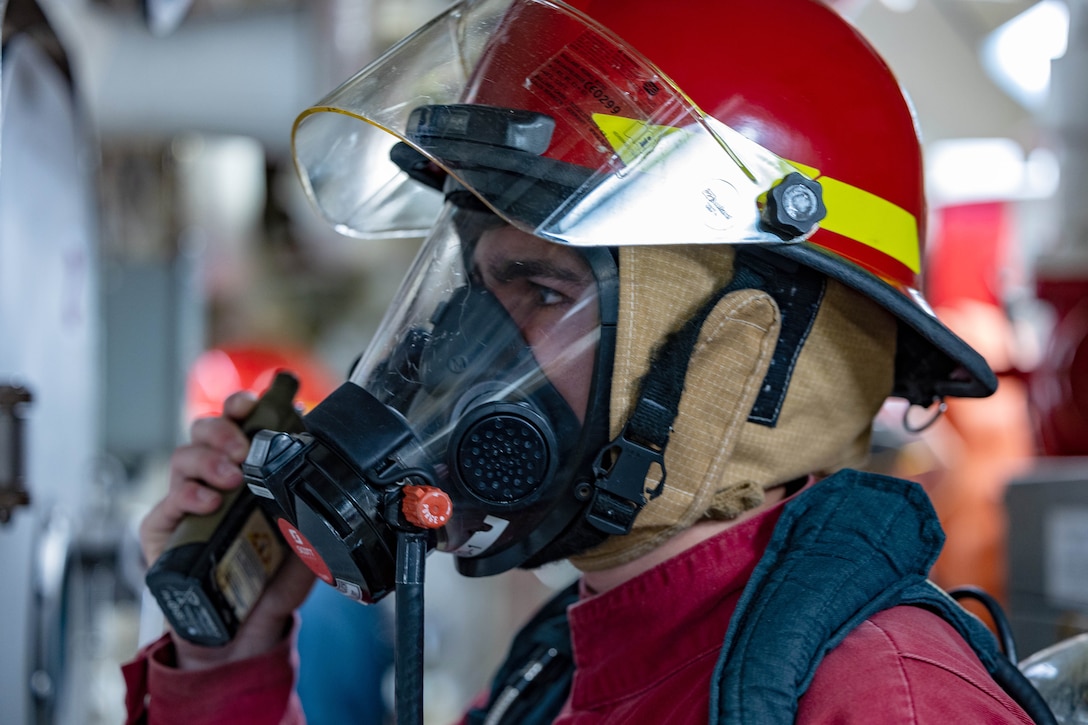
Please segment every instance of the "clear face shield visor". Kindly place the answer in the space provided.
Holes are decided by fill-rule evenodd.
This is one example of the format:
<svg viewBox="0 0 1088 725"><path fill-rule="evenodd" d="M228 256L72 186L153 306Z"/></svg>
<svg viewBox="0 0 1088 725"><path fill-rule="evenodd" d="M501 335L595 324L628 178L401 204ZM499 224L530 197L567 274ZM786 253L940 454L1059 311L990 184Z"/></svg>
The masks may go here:
<svg viewBox="0 0 1088 725"><path fill-rule="evenodd" d="M293 130L293 152L304 187L326 219L342 233L358 236L417 235L430 227L442 202L435 188L469 192L513 227L548 240L578 246L679 243L785 243L806 239L824 213L819 187L790 164L700 111L653 65L593 20L564 4L537 0L465 0L450 8L301 115Z"/></svg>

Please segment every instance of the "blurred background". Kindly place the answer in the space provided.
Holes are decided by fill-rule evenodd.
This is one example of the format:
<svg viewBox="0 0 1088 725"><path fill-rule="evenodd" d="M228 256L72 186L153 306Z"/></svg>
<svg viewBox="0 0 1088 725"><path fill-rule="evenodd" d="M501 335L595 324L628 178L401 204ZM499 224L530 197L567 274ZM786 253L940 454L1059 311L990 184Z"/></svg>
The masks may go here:
<svg viewBox="0 0 1088 725"><path fill-rule="evenodd" d="M3 17L0 117L0 666L0 724L117 724L124 719L120 664L162 629L162 617L145 596L135 526L165 490L168 458L195 416L216 412L224 396L240 387L261 391L276 367L291 367L302 377L301 402L311 406L343 379L377 323L418 245L412 238L362 242L338 236L317 219L301 192L289 153L294 116L449 3L437 0L0 0ZM1006 605L1023 655L1088 628L1088 204L1088 0L840 0L834 3L887 58L915 105L925 145L931 206L927 293L938 315L986 356L1002 382L991 400L951 402L944 416L921 432L934 411L908 410L890 400L877 424L872 466L920 481L929 490L950 538L932 577L942 586L981 585ZM514 629L570 572L514 573L483 580L461 580L443 556L427 562L426 706L428 723L451 722L484 683ZM343 702L360 723L382 722L391 696L388 608L317 600L306 605L326 608L329 630L313 634L302 683L327 681L334 669L360 700ZM312 722L336 722L335 702L308 707Z"/></svg>

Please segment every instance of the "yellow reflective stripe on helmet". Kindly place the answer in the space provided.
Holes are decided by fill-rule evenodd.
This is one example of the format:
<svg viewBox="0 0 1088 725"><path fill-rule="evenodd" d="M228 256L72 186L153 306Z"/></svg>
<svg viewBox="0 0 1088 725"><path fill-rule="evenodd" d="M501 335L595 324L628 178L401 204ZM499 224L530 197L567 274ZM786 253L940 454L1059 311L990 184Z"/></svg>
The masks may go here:
<svg viewBox="0 0 1088 725"><path fill-rule="evenodd" d="M917 222L913 215L900 207L880 197L840 181L825 176L818 179L823 189L823 197L828 216L819 224L823 228L854 240L897 260L916 274L920 272L920 260Z"/></svg>
<svg viewBox="0 0 1088 725"><path fill-rule="evenodd" d="M821 184L827 214L820 227L841 235L880 252L898 261L917 275L920 271L920 250L917 221L911 213L884 199L859 188L820 174L818 169L793 161L788 162L799 170Z"/></svg>
<svg viewBox="0 0 1088 725"><path fill-rule="evenodd" d="M827 176L821 176L818 169L789 160L792 166L821 184L827 213L820 226L896 260L915 274L920 273L921 264L917 220L910 212L872 193ZM594 113L592 117L597 127L624 163L630 165L655 146L663 136L681 130L674 127L650 124L640 120L606 114Z"/></svg>

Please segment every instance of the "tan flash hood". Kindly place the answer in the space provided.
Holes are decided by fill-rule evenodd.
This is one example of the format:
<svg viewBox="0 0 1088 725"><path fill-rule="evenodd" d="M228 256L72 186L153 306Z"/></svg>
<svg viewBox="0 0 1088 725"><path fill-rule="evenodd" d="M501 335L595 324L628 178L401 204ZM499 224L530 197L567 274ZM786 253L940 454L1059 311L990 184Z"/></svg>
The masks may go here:
<svg viewBox="0 0 1088 725"><path fill-rule="evenodd" d="M811 473L820 475L863 462L868 452L871 421L893 387L896 328L894 317L861 295L829 278L813 322L801 345L773 425L750 421L749 416L765 379L782 328L781 312L773 297L761 290L746 289L729 293L719 301L705 321L689 365L676 420L664 456L666 478L660 494L642 508L629 535L615 536L571 561L585 571L613 567L643 555L701 519L731 519L761 504L766 490ZM620 303L611 397L611 433L614 438L627 421L656 347L733 278L733 247L696 245L620 247ZM647 490L656 488L661 473L651 469Z"/></svg>

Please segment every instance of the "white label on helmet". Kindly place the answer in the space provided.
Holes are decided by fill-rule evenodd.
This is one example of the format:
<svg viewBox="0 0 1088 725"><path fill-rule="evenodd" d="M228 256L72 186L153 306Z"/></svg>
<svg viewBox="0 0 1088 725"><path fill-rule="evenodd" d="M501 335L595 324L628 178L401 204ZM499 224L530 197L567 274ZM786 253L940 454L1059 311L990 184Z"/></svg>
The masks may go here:
<svg viewBox="0 0 1088 725"><path fill-rule="evenodd" d="M718 230L723 231L735 224L734 213L743 204L740 195L735 186L723 179L710 179L703 185L700 192L704 202L704 208L707 214L705 222L708 227Z"/></svg>
<svg viewBox="0 0 1088 725"><path fill-rule="evenodd" d="M488 515L483 522L488 528L477 531L461 546L450 553L455 555L469 558L477 556L487 550L494 544L509 525L509 521L494 516Z"/></svg>

